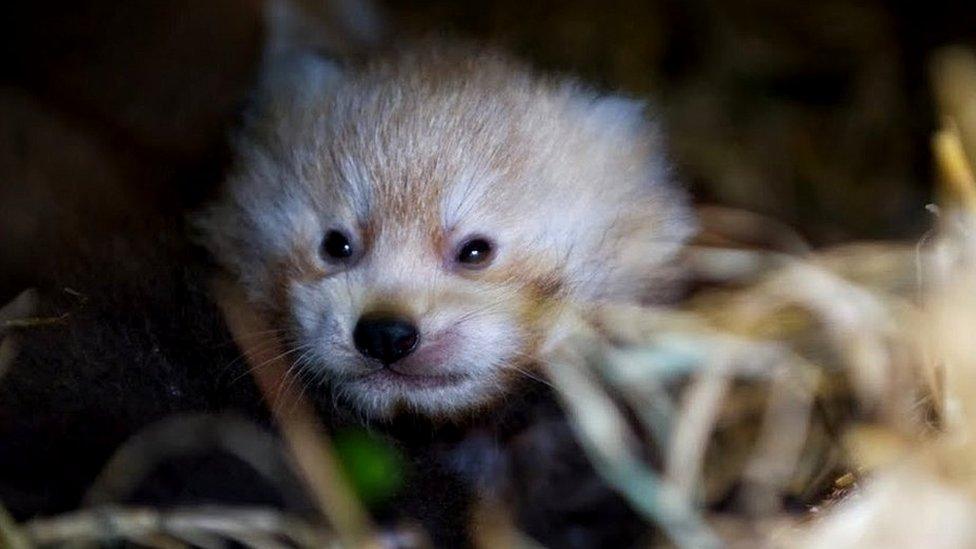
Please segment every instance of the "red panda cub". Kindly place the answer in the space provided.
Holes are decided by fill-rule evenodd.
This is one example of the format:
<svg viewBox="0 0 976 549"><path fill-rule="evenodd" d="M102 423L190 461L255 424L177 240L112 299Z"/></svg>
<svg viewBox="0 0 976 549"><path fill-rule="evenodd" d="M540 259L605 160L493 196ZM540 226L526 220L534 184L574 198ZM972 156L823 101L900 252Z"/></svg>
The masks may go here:
<svg viewBox="0 0 976 549"><path fill-rule="evenodd" d="M543 77L502 54L459 45L426 45L383 56L357 67L342 68L316 56L299 57L270 70L234 143L236 160L220 198L195 219L204 242L256 313L266 315L281 338L295 370L341 405L368 419L384 420L402 414L451 419L490 407L528 378L540 377L548 354L568 332L569 311L644 300L665 284L668 266L694 227L685 195L672 184L661 142L640 101L600 94L569 78Z"/></svg>

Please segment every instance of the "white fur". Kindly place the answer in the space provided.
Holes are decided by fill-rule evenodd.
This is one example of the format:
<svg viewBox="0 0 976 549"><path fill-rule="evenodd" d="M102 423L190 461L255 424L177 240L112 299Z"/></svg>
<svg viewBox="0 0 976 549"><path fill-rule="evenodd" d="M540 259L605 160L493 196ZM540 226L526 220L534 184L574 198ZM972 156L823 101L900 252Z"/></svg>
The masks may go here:
<svg viewBox="0 0 976 549"><path fill-rule="evenodd" d="M558 310L564 303L595 304L605 300L638 301L665 279L660 275L693 228L683 194L670 183L659 136L644 117L642 103L619 97L601 97L570 80L540 79L520 65L498 55L448 47L429 46L379 61L341 77L335 66L304 56L270 77L236 145L238 159L223 198L197 219L207 245L258 306L284 313L304 370L327 381L341 398L371 416L384 416L401 407L432 415L457 413L504 393L506 370L527 367L545 358L531 355L559 330ZM416 320L421 332L421 348L438 348L421 370L460 376L458 383L434 388L411 388L366 376L376 369L354 350L350 333L362 312L391 305ZM331 267L317 256L320 240L330 227L350 231L363 254L344 270ZM456 246L471 235L482 235L496 242L495 261L483 271L465 272L450 264ZM557 295L535 296L532 285L555 279L562 283ZM288 263L317 267L321 272L303 277L281 268Z"/></svg>

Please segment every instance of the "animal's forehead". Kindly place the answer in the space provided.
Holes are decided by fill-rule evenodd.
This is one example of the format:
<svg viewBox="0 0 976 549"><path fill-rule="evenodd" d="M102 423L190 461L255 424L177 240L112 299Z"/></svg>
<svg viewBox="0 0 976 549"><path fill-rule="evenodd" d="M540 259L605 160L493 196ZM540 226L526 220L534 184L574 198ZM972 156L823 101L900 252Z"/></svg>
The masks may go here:
<svg viewBox="0 0 976 549"><path fill-rule="evenodd" d="M529 162L523 134L506 119L489 120L465 114L450 120L440 120L437 113L421 111L390 114L377 120L363 122L340 130L334 137L331 156L337 161L335 177L340 185L369 207L370 217L378 217L377 222L394 225L451 225L460 217L484 206L486 195L493 192L496 206L507 192L505 188L521 180Z"/></svg>

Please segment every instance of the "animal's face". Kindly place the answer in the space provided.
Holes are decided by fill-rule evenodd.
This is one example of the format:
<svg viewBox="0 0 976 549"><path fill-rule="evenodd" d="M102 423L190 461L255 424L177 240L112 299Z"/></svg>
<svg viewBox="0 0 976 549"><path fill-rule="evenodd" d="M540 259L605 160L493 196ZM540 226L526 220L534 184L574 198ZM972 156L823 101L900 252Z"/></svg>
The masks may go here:
<svg viewBox="0 0 976 549"><path fill-rule="evenodd" d="M562 336L561 317L567 306L587 306L609 299L637 300L660 276L660 267L673 255L690 228L681 196L668 187L658 147L634 103L618 99L601 99L570 84L536 80L519 67L495 57L430 53L409 54L341 78L320 62L306 59L293 76L274 86L238 142L238 163L225 196L199 219L211 250L244 287L255 304L278 317L297 370L370 416L383 417L402 409L433 415L452 415L491 401L520 379L535 377L546 350Z"/></svg>

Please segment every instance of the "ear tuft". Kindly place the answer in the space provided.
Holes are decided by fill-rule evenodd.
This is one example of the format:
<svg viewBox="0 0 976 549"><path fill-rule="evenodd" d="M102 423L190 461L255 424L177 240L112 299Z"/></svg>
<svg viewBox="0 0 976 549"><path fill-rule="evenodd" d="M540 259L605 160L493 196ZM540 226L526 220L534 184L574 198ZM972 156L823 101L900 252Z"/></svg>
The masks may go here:
<svg viewBox="0 0 976 549"><path fill-rule="evenodd" d="M644 101L617 95L609 95L596 98L590 107L590 113L596 122L605 126L614 128L618 131L622 130L639 131L646 123L645 113L646 105Z"/></svg>
<svg viewBox="0 0 976 549"><path fill-rule="evenodd" d="M253 101L259 110L281 113L291 109L314 105L328 97L341 80L342 73L338 65L334 62L312 53L285 54L266 63Z"/></svg>

